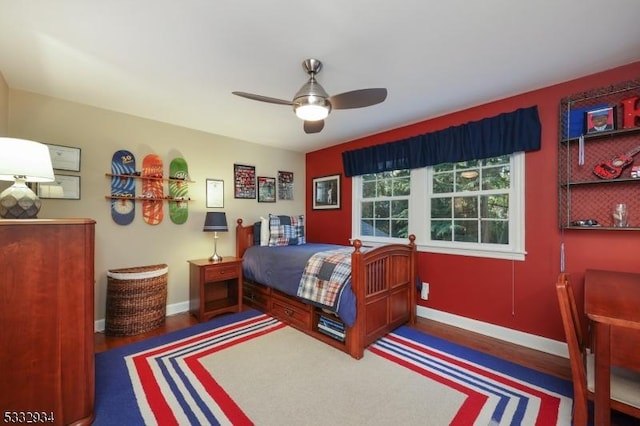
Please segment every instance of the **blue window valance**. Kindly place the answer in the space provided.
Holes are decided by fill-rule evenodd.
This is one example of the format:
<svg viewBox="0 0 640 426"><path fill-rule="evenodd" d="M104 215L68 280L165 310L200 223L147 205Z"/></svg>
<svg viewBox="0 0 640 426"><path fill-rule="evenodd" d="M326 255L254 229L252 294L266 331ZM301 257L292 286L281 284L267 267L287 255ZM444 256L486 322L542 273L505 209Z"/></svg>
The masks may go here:
<svg viewBox="0 0 640 426"><path fill-rule="evenodd" d="M343 164L346 177L354 176L400 169L419 168L439 164L487 158L511 154L515 152L540 150L541 144L541 125L537 105L473 122L384 144L343 152Z"/></svg>

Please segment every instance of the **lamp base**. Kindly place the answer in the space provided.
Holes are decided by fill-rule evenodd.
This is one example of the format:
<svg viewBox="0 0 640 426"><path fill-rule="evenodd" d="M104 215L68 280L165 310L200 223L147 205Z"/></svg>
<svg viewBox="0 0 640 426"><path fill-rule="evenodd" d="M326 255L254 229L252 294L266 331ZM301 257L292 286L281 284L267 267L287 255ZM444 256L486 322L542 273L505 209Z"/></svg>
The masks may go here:
<svg viewBox="0 0 640 426"><path fill-rule="evenodd" d="M208 259L213 262L219 262L223 260L222 256L221 256L216 253L215 253Z"/></svg>
<svg viewBox="0 0 640 426"><path fill-rule="evenodd" d="M41 207L41 201L37 196L26 184L24 180L17 179L15 183L0 194L0 217L7 219L35 219Z"/></svg>

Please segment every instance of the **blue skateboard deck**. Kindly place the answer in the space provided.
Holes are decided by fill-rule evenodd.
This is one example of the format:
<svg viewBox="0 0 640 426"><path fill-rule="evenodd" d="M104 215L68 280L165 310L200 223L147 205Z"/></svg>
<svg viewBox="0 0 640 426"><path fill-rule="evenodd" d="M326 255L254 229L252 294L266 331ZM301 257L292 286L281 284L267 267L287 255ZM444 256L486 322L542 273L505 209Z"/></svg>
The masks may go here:
<svg viewBox="0 0 640 426"><path fill-rule="evenodd" d="M130 151L124 150L119 150L112 156L111 174L116 176L111 176L111 196L116 198L111 198L111 214L114 221L120 225L127 225L131 223L135 216L135 177L126 177L129 175L133 176L136 172L135 167L135 157Z"/></svg>

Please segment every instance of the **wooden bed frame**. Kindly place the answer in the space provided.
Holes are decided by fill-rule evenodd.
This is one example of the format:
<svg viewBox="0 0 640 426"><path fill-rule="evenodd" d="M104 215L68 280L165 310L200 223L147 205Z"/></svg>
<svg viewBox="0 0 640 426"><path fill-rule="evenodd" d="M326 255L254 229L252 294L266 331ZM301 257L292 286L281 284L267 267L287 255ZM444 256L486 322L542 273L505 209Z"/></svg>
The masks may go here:
<svg viewBox="0 0 640 426"><path fill-rule="evenodd" d="M394 244L381 246L364 252L360 251L362 244L360 240L355 240L353 244L354 250L352 254L352 288L356 297L356 321L354 325L346 328L346 336L343 342L318 331L318 322L322 310L297 298L244 278L243 283L243 302L247 305L269 314L314 337L347 353L356 359L362 358L366 347L396 328L408 322L414 325L416 318L416 289L415 260L416 256L415 235L410 235L408 244ZM244 226L242 219L238 219L236 230L236 256L241 259L246 249L254 244L254 225Z"/></svg>

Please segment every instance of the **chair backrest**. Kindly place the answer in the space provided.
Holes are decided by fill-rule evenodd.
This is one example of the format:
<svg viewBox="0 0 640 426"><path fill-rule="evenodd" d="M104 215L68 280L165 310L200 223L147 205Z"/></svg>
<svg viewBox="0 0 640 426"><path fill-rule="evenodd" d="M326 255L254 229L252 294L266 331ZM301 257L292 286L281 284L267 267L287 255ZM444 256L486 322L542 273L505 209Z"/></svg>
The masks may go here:
<svg viewBox="0 0 640 426"><path fill-rule="evenodd" d="M573 291L569 282L569 278L567 274L561 273L556 284L557 295L564 329L568 347L574 392L574 425L586 424L588 416L587 405L588 395L586 365L585 364L585 349L581 322L578 313Z"/></svg>

